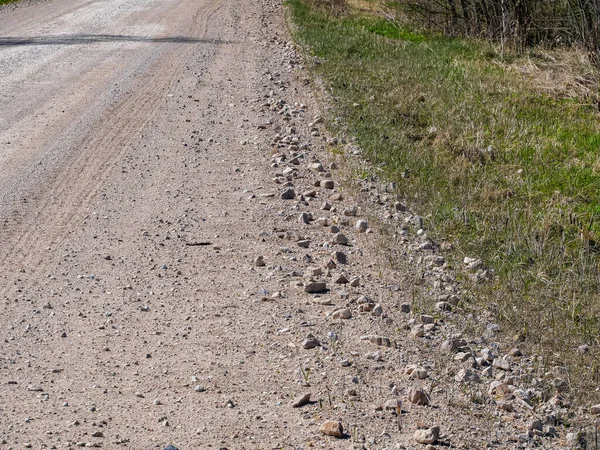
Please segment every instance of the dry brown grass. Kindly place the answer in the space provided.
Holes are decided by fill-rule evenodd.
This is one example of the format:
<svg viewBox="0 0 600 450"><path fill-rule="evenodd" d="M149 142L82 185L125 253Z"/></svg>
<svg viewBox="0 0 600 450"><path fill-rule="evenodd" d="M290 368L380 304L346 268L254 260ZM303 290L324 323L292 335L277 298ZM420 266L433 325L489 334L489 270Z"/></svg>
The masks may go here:
<svg viewBox="0 0 600 450"><path fill-rule="evenodd" d="M522 57L510 62L505 62L496 60L495 63L506 69L526 76L532 84L539 92L559 98L579 98L592 96L597 97L599 93L599 80L598 71L594 68L589 59L589 53L581 49L573 48L563 48L543 51L532 51Z"/></svg>

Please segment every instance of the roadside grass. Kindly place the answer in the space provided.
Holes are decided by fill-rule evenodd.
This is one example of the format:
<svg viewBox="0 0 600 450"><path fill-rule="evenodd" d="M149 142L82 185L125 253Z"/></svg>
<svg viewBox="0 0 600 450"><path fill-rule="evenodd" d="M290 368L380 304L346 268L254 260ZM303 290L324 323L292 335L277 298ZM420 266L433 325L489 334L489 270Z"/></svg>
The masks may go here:
<svg viewBox="0 0 600 450"><path fill-rule="evenodd" d="M420 32L372 12L374 0L359 9L336 0L332 11L327 1L288 0L295 40L307 50L310 69L322 80L334 102L329 124L333 132L347 133L364 152L368 160L398 186L398 194L410 208L425 217L430 234L452 242L454 249L449 256L459 270L464 256L482 258L494 275L490 281L480 284L463 271L463 281L472 301L494 310L505 329L530 343L547 365L568 368L572 382L579 387L595 386L599 376L600 288L600 99L594 71L575 51L561 52L538 51L519 56L501 52L489 43ZM584 343L591 347L584 356L575 350Z"/></svg>

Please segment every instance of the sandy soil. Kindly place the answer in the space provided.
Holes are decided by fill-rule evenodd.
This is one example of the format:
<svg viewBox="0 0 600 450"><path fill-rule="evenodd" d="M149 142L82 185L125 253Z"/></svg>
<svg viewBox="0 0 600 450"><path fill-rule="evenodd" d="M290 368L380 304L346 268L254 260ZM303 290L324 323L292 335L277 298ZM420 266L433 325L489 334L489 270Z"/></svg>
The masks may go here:
<svg viewBox="0 0 600 450"><path fill-rule="evenodd" d="M440 344L455 330L440 312L422 336L413 331L429 319L402 312L400 304L411 301L414 275L391 270L381 255L378 230L360 231L354 225L369 211L342 189L318 119L319 113L284 26L280 2L261 0L108 0L55 0L0 12L0 449L85 447L161 449L171 444L183 449L226 448L425 448L412 437L416 429L440 425L439 443L457 448L525 448L531 443L517 438L536 413L518 405L513 413L500 413L492 405L468 402L477 390L453 383L452 358L440 357ZM323 435L318 428L324 420L341 420L346 432L343 439ZM431 392L432 406L413 405L406 397L417 386ZM455 285L430 258L427 275L445 280L436 289L452 291ZM327 291L315 294L305 292L312 281L326 281ZM290 406L294 397L310 393L312 401L300 408ZM557 440L535 440L536 448L559 448ZM431 255L415 234L417 257ZM316 348L303 348L309 332L320 342ZM423 368L423 379L409 375L411 363ZM389 400L402 402L402 414L383 405ZM344 244L331 226L338 227L350 242ZM294 199L282 199L282 192L294 188ZM405 238L386 243L395 248L406 244Z"/></svg>

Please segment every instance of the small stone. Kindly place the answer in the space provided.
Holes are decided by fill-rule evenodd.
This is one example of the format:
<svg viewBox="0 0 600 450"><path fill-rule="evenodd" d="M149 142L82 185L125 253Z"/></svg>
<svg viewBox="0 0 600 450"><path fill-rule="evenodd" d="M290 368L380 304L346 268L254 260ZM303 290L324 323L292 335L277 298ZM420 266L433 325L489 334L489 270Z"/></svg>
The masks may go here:
<svg viewBox="0 0 600 450"><path fill-rule="evenodd" d="M397 411L402 408L402 403L400 400L396 399L391 399L387 401L386 401L384 405L384 409L388 411L398 412Z"/></svg>
<svg viewBox="0 0 600 450"><path fill-rule="evenodd" d="M331 210L332 207L330 203L326 202L324 202L321 207L321 210L327 210L325 211Z"/></svg>
<svg viewBox="0 0 600 450"><path fill-rule="evenodd" d="M595 404L597 405L593 405L590 409L590 413L594 415L599 415L600 413L600 404Z"/></svg>
<svg viewBox="0 0 600 450"><path fill-rule="evenodd" d="M328 189L333 189L334 187L334 181L329 179L325 180L321 180L320 182L320 186L323 188Z"/></svg>
<svg viewBox="0 0 600 450"><path fill-rule="evenodd" d="M330 225L330 222L328 218L323 217L316 219L316 224L320 226L325 227Z"/></svg>
<svg viewBox="0 0 600 450"><path fill-rule="evenodd" d="M515 410L513 406L510 402L502 401L498 403L499 408L507 412L514 412Z"/></svg>
<svg viewBox="0 0 600 450"><path fill-rule="evenodd" d="M535 430L542 431L543 429L543 424L541 420L537 419L528 424L528 430L531 431Z"/></svg>
<svg viewBox="0 0 600 450"><path fill-rule="evenodd" d="M439 426L435 426L426 430L420 429L415 431L414 436L415 441L421 444L425 445L432 444L436 443L439 438L440 430Z"/></svg>
<svg viewBox="0 0 600 450"><path fill-rule="evenodd" d="M443 301L439 301L441 302L436 303L436 309L439 311L449 312L452 311L452 306L450 303Z"/></svg>
<svg viewBox="0 0 600 450"><path fill-rule="evenodd" d="M172 445L169 445L162 450L179 450L179 448Z"/></svg>
<svg viewBox="0 0 600 450"><path fill-rule="evenodd" d="M309 240L301 240L297 242L297 245L302 248L309 248L311 241Z"/></svg>
<svg viewBox="0 0 600 450"><path fill-rule="evenodd" d="M310 293L316 293L326 291L327 289L326 283L322 282L313 282L306 284L304 287L305 292Z"/></svg>
<svg viewBox="0 0 600 450"><path fill-rule="evenodd" d="M492 352L489 348L483 348L480 353L481 353L482 358L486 361L490 362L494 362L493 361L495 357Z"/></svg>
<svg viewBox="0 0 600 450"><path fill-rule="evenodd" d="M521 351L517 348L514 348L510 350L509 355L513 357L519 357L523 356Z"/></svg>
<svg viewBox="0 0 600 450"><path fill-rule="evenodd" d="M313 299L313 302L320 305L325 306L331 306L334 304L331 298L325 297L327 298L325 298L318 297Z"/></svg>
<svg viewBox="0 0 600 450"><path fill-rule="evenodd" d="M383 315L383 308L381 304L376 304L371 310L371 314L378 317Z"/></svg>
<svg viewBox="0 0 600 450"><path fill-rule="evenodd" d="M302 348L305 349L312 349L317 347L321 345L318 339L316 339L313 335L309 333L306 338L302 343Z"/></svg>
<svg viewBox="0 0 600 450"><path fill-rule="evenodd" d="M101 431L97 431L92 434L92 437L96 437L99 438L104 437L103 432Z"/></svg>
<svg viewBox="0 0 600 450"><path fill-rule="evenodd" d="M358 231L363 232L367 230L368 228L368 223L366 220L362 219L361 219L357 221L355 227Z"/></svg>
<svg viewBox="0 0 600 450"><path fill-rule="evenodd" d="M359 304L359 312L371 312L373 309L375 305L374 303L362 303L364 304Z"/></svg>
<svg viewBox="0 0 600 450"><path fill-rule="evenodd" d="M337 233L334 237L334 242L341 245L347 245L348 243L349 242L347 237L342 233Z"/></svg>
<svg viewBox="0 0 600 450"><path fill-rule="evenodd" d="M392 346L391 341L389 338L383 336L371 335L366 335L368 336L363 336L362 335L361 340L368 340L373 344L377 345L378 346L390 347Z"/></svg>
<svg viewBox="0 0 600 450"><path fill-rule="evenodd" d="M420 318L422 323L425 324L431 324L435 322L435 320L433 316L427 315L425 314L421 314Z"/></svg>
<svg viewBox="0 0 600 450"><path fill-rule="evenodd" d="M311 393L307 393L298 396L293 399L292 403L292 407L297 408L301 407L309 403L310 401Z"/></svg>
<svg viewBox="0 0 600 450"><path fill-rule="evenodd" d="M336 193L334 194L329 198L333 201L343 201L344 198L342 194L343 193Z"/></svg>
<svg viewBox="0 0 600 450"><path fill-rule="evenodd" d="M346 284L348 283L348 279L343 275L338 275L333 280L335 284Z"/></svg>
<svg viewBox="0 0 600 450"><path fill-rule="evenodd" d="M567 382L564 380L559 378L555 378L552 382L557 391L560 393L567 391L569 387Z"/></svg>
<svg viewBox="0 0 600 450"><path fill-rule="evenodd" d="M341 264L346 264L347 262L347 257L345 253L339 251L335 251L334 253L333 251L333 256L338 263Z"/></svg>
<svg viewBox="0 0 600 450"><path fill-rule="evenodd" d="M410 313L411 311L411 304L409 303L402 303L400 306L400 311L403 313Z"/></svg>
<svg viewBox="0 0 600 450"><path fill-rule="evenodd" d="M312 221L312 216L310 213L304 212L299 215L299 223L304 224L310 224L311 219Z"/></svg>
<svg viewBox="0 0 600 450"><path fill-rule="evenodd" d="M349 284L350 284L351 287L359 287L360 285L360 278L356 277L352 279L351 279Z"/></svg>
<svg viewBox="0 0 600 450"><path fill-rule="evenodd" d="M411 388L409 392L408 397L409 401L414 404L424 406L429 405L430 401L429 397L426 393L422 388Z"/></svg>
<svg viewBox="0 0 600 450"><path fill-rule="evenodd" d="M323 272L321 268L319 267L308 267L306 271L306 275L309 277L316 277L321 276Z"/></svg>
<svg viewBox="0 0 600 450"><path fill-rule="evenodd" d="M357 207L355 206L347 208L346 207L343 211L343 215L349 217L354 217L357 215L358 211Z"/></svg>
<svg viewBox="0 0 600 450"><path fill-rule="evenodd" d="M575 449L576 448L581 448L582 441L584 440L584 437L581 432L572 432L566 434L566 439L567 447L571 449L571 448Z"/></svg>
<svg viewBox="0 0 600 450"><path fill-rule="evenodd" d="M294 189L290 188L288 189L286 189L281 195L281 199L285 200L289 200L294 199L296 195Z"/></svg>
<svg viewBox="0 0 600 450"><path fill-rule="evenodd" d="M427 379L429 375L426 369L422 368L423 367L419 367L415 369L410 373L410 378L413 379L417 379L422 380Z"/></svg>
<svg viewBox="0 0 600 450"><path fill-rule="evenodd" d="M340 439L344 437L343 428L341 422L329 420L323 423L319 429L321 433L328 436L332 436Z"/></svg>
<svg viewBox="0 0 600 450"><path fill-rule="evenodd" d="M257 256L254 260L254 265L257 267L262 267L266 265L263 256Z"/></svg>
<svg viewBox="0 0 600 450"><path fill-rule="evenodd" d="M480 378L476 373L470 370L462 368L455 376L455 381L459 382L468 383L477 382L481 379Z"/></svg>
<svg viewBox="0 0 600 450"><path fill-rule="evenodd" d="M469 361L472 357L471 353L465 352L459 352L454 356L454 360L457 361L461 362L465 362Z"/></svg>
<svg viewBox="0 0 600 450"><path fill-rule="evenodd" d="M206 390L206 388L204 386L198 385L195 387L195 391L198 392L205 392Z"/></svg>
<svg viewBox="0 0 600 450"><path fill-rule="evenodd" d="M497 358L493 361L492 365L495 369L496 368L506 371L510 371L510 363L507 359L503 358Z"/></svg>
<svg viewBox="0 0 600 450"><path fill-rule="evenodd" d="M352 314L350 310L346 308L345 308L334 311L331 315L331 317L335 320L343 319L344 320L350 319L352 316Z"/></svg>
<svg viewBox="0 0 600 450"><path fill-rule="evenodd" d="M425 336L425 331L423 325L419 324L418 324L411 329L411 332L410 332L413 337L418 337L420 338Z"/></svg>

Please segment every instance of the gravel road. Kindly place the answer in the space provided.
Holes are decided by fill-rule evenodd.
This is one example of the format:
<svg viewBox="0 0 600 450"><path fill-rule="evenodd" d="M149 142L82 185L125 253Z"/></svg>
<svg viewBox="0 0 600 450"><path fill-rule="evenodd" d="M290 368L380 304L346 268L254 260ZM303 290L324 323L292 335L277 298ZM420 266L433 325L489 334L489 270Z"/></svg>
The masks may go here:
<svg viewBox="0 0 600 450"><path fill-rule="evenodd" d="M393 199L393 189L366 178L357 190L344 188L345 161L325 149L344 144L327 137L311 85L286 29L280 0L51 0L0 9L0 449L71 449L89 447L140 449L269 449L273 448L390 449L430 448L432 443L454 448L563 448L566 432L554 422L535 422L536 417L562 417L562 398L543 399L535 409L516 388L530 383L536 360L504 344L486 336L467 341L458 333L490 318L459 315L462 290L419 218ZM372 223L385 223L389 233L380 233ZM361 153L349 144L348 155Z"/></svg>

